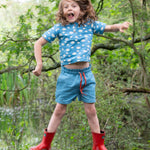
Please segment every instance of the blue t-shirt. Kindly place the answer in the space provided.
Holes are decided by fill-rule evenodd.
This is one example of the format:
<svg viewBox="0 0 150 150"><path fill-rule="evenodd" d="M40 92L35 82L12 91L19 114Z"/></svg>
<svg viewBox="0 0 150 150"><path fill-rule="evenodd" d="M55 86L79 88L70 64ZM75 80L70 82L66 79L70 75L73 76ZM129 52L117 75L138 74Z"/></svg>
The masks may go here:
<svg viewBox="0 0 150 150"><path fill-rule="evenodd" d="M42 35L47 41L51 43L56 38L60 39L59 40L59 49L60 53L61 65L66 65L78 62L89 62L90 60L91 53L91 49L93 34L103 34L106 24L98 21L94 21L96 22L88 23L79 26L77 22L69 24L64 26L60 24L56 24Z"/></svg>

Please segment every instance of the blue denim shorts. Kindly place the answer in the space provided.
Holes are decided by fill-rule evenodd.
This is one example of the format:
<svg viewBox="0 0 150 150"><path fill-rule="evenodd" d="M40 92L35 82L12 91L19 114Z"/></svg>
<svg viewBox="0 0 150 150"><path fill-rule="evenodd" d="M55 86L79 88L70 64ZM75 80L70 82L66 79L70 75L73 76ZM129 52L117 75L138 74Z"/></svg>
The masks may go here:
<svg viewBox="0 0 150 150"><path fill-rule="evenodd" d="M55 97L56 97L56 102L62 104L68 104L75 100L78 96L78 100L87 103L94 103L96 102L95 93L95 87L96 85L94 76L91 70L91 66L87 67L89 68L79 69L69 69L62 66L61 68L61 72L59 76L57 81Z"/></svg>

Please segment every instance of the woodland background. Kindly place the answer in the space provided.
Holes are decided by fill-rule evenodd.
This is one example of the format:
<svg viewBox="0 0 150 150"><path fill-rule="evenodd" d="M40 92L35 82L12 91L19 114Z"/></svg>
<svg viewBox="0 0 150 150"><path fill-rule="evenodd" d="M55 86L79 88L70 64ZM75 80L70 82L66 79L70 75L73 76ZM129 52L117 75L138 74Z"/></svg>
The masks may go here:
<svg viewBox="0 0 150 150"><path fill-rule="evenodd" d="M93 5L96 11L100 21L109 24L121 23L125 21L131 22L132 26L124 33L106 33L101 36L95 35L93 39L91 62L92 66L92 70L95 76L97 84L96 89L97 100L96 107L101 127L106 133L105 144L108 150L146 150L150 149L150 61L150 0L92 0ZM34 43L44 32L55 24L55 15L58 9L59 0L1 0L0 3L0 150L28 150L30 146L35 145L40 142L43 135L43 131L47 126L51 115L55 107L55 94L56 82L60 72L60 64L58 39L51 44L46 44L43 48L43 59L44 65L41 77L35 77L32 72L36 65L33 52L33 47ZM92 138L86 117L84 111L82 102L76 101L69 105L65 116L62 121L52 144L53 150L91 150L92 144Z"/></svg>

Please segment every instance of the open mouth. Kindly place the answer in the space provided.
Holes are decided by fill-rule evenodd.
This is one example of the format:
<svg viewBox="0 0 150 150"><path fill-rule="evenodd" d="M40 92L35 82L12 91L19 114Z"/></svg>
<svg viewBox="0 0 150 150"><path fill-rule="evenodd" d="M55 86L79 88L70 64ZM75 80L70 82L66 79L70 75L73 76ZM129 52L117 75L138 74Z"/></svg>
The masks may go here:
<svg viewBox="0 0 150 150"><path fill-rule="evenodd" d="M68 16L69 17L74 17L74 14L73 13L69 13Z"/></svg>

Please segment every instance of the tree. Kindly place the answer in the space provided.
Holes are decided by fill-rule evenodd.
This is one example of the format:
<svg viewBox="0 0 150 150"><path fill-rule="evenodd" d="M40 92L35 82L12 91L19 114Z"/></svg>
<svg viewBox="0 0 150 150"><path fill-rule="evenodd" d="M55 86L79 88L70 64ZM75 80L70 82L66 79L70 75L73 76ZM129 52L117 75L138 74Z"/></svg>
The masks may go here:
<svg viewBox="0 0 150 150"><path fill-rule="evenodd" d="M99 106L97 111L100 117L103 116L100 123L108 130L110 134L107 142L108 146L115 145L115 148L125 149L131 145L128 145L129 137L135 139L138 137L133 134L140 135L141 133L147 126L147 121L146 110L147 109L135 106L132 109L127 102L127 106L125 103L127 99L131 100L132 93L139 93L140 96L145 98L147 106L150 107L149 101L150 85L149 83L150 79L149 72L150 74L150 65L149 61L150 57L150 46L149 42L150 38L149 20L150 16L150 1L130 0L126 1L122 0L91 0L94 6L100 21L110 24L119 23L126 21L132 22L132 27L124 33L107 33L101 36L95 35L93 39L92 55L91 62L94 67L93 68L97 82L97 98L102 99L101 104L96 104ZM50 82L52 84L45 87L45 82L50 81L57 82L56 81L60 65L58 40L56 40L51 44L46 44L43 48L43 60L44 64L43 71L45 74L38 81L31 73L35 66L35 62L33 52L33 44L44 32L55 24L55 15L57 11L59 0L47 0L31 1L23 4L27 9L24 14L19 15L18 20L14 19L15 25L12 27L1 28L2 34L0 38L0 105L8 105L12 104L14 106L26 103L24 100L26 97L27 102L32 99L37 99L37 97L32 98L30 95L37 95L39 92L42 98L48 95L53 100L55 86ZM69 119L74 119L71 123L71 129L75 129L74 122L78 123L78 119L76 117L72 107L71 110L72 113ZM87 137L87 145L82 142L78 144L84 149L87 146L91 146L89 142L89 137ZM139 142L133 143L134 140L130 142L137 147L135 148L141 148ZM10 6L6 4L7 5L1 5L1 9L6 9ZM11 15L16 14L15 9L19 9L19 5L16 6ZM125 143L118 144L121 136ZM83 132L87 129L78 124L79 128L82 128ZM146 122L137 122L136 117L138 121L143 119ZM129 136L127 138L124 136L127 131ZM49 89L46 94L45 88ZM133 109L137 113L133 114ZM40 91L38 85L41 85ZM107 116L111 114L111 118ZM31 7L28 7L30 3ZM134 99L136 95L133 95Z"/></svg>

